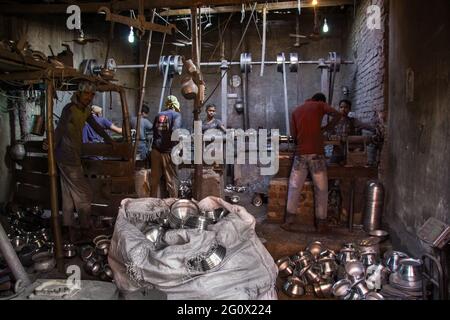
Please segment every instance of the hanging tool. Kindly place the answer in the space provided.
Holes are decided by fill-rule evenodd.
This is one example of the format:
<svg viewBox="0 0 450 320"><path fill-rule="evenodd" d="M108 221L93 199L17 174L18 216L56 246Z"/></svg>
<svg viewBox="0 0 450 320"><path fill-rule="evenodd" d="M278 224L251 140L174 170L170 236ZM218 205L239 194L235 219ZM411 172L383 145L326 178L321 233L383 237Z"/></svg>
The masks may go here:
<svg viewBox="0 0 450 320"><path fill-rule="evenodd" d="M136 19L129 18L121 15L116 14L112 14L109 9L110 8L105 7L101 7L98 9L98 13L102 13L106 14L105 21L112 21L134 27L139 30L143 35L146 30L151 30L157 32L172 34L177 28L174 24L170 24L166 26L161 25L146 21L144 13L143 4L143 0L140 0L139 5L139 11L138 15Z"/></svg>
<svg viewBox="0 0 450 320"><path fill-rule="evenodd" d="M244 21L245 17L245 5L243 2L241 9L241 18L240 23L242 23Z"/></svg>

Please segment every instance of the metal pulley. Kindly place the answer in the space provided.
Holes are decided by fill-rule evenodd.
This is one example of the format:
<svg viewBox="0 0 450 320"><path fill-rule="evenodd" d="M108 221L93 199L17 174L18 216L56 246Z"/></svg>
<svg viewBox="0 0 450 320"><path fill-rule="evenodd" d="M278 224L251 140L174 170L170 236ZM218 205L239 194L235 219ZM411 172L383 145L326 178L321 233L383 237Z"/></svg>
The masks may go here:
<svg viewBox="0 0 450 320"><path fill-rule="evenodd" d="M297 53L289 53L289 70L294 73L298 72L299 59ZM281 53L277 55L277 62L276 60L277 66L277 71L281 73L284 71L283 65L287 63L286 58L284 53Z"/></svg>
<svg viewBox="0 0 450 320"><path fill-rule="evenodd" d="M298 54L296 53L290 53L290 67L289 65L290 72L296 73L297 72L298 72L299 61Z"/></svg>
<svg viewBox="0 0 450 320"><path fill-rule="evenodd" d="M183 66L183 64L181 56L177 55L175 56L161 56L159 62L158 67L161 74L164 75L166 71L167 65L168 67L168 75L173 75L177 73L177 74L181 75Z"/></svg>
<svg viewBox="0 0 450 320"><path fill-rule="evenodd" d="M242 73L250 73L252 70L252 57L250 53L242 53L240 56L240 68Z"/></svg>
<svg viewBox="0 0 450 320"><path fill-rule="evenodd" d="M284 53L280 53L278 54L277 55L276 61L277 63L277 71L281 73L283 73L283 68L285 61L285 57Z"/></svg>
<svg viewBox="0 0 450 320"><path fill-rule="evenodd" d="M330 66L329 66L331 71L338 72L340 71L342 60L339 54L335 52L330 52L329 55Z"/></svg>

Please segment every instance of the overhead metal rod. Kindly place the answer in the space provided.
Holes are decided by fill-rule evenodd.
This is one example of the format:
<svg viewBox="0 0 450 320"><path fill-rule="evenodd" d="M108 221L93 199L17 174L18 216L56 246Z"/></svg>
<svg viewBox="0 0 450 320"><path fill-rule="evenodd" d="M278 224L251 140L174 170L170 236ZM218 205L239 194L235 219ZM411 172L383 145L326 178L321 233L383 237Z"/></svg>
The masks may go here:
<svg viewBox="0 0 450 320"><path fill-rule="evenodd" d="M298 61L298 64L303 64L308 65L324 63L328 65L332 64L334 62L328 60L324 61L312 60L305 61ZM133 65L117 65L116 68L119 69L143 68L145 66L142 64L135 64ZM222 66L223 62L201 62L199 66L211 67L218 66ZM280 63L276 61L265 61L264 66L279 65ZM241 62L234 61L232 62L226 62L228 66L233 65L240 65ZM254 61L249 63L252 65L260 65L263 63L260 61ZM149 64L148 67L151 68L155 68L159 67L159 64ZM354 64L354 61L343 61L341 64L345 65L346 64ZM290 64L290 61L286 60L283 64Z"/></svg>

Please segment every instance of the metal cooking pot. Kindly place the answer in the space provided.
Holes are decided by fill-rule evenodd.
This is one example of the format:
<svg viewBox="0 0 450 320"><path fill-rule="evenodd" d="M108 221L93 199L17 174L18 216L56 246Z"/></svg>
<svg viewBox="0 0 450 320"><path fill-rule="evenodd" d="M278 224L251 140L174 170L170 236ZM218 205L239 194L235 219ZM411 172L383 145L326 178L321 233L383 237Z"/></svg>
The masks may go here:
<svg viewBox="0 0 450 320"><path fill-rule="evenodd" d="M17 160L19 161L24 159L26 154L26 151L24 143L21 141L17 141L15 145L11 148L11 155L12 159Z"/></svg>
<svg viewBox="0 0 450 320"><path fill-rule="evenodd" d="M293 298L300 297L304 295L305 295L305 285L299 278L295 277L289 277L287 281L283 286L283 292L287 295Z"/></svg>
<svg viewBox="0 0 450 320"><path fill-rule="evenodd" d="M182 228L186 222L189 217L199 215L200 211L196 203L190 200L185 199L181 199L173 203L170 208L169 221L171 227L175 229Z"/></svg>
<svg viewBox="0 0 450 320"><path fill-rule="evenodd" d="M402 280L413 282L421 281L423 279L422 272L423 264L422 260L418 259L404 259L400 261L400 266L398 272Z"/></svg>
<svg viewBox="0 0 450 320"><path fill-rule="evenodd" d="M400 266L400 262L402 259L406 259L410 257L405 253L397 251L387 251L384 256L385 260L385 264L388 269L393 273L397 272Z"/></svg>
<svg viewBox="0 0 450 320"><path fill-rule="evenodd" d="M295 269L291 262L289 258L285 258L287 259L281 260L281 259L277 261L278 268L280 277L289 277L293 275Z"/></svg>
<svg viewBox="0 0 450 320"><path fill-rule="evenodd" d="M324 282L326 283L316 284L318 283L314 284L314 292L318 298L329 298L332 296L332 292L333 284L328 282Z"/></svg>
<svg viewBox="0 0 450 320"><path fill-rule="evenodd" d="M110 240L104 239L99 241L98 241L95 249L97 254L101 255L102 256L107 256L109 251L110 244Z"/></svg>
<svg viewBox="0 0 450 320"><path fill-rule="evenodd" d="M85 270L90 274L96 276L100 274L101 270L101 264L96 258L90 257L86 262L85 266Z"/></svg>
<svg viewBox="0 0 450 320"><path fill-rule="evenodd" d="M64 252L64 257L68 258L72 258L76 256L77 254L77 247L73 244L64 244L64 248L63 246Z"/></svg>
<svg viewBox="0 0 450 320"><path fill-rule="evenodd" d="M106 235L100 235L96 237L93 240L94 245L96 246L99 241L102 240L107 240L110 238Z"/></svg>
<svg viewBox="0 0 450 320"><path fill-rule="evenodd" d="M352 285L350 281L346 279L342 280L341 280L335 283L332 288L332 292L335 297L342 298L347 296L351 291L351 289Z"/></svg>
<svg viewBox="0 0 450 320"><path fill-rule="evenodd" d="M89 259L94 256L95 252L95 249L93 247L89 246L86 246L81 249L80 255L83 261L85 262Z"/></svg>
<svg viewBox="0 0 450 320"><path fill-rule="evenodd" d="M181 87L181 92L184 98L188 100L194 100L198 94L199 89L198 87L192 79L191 77L187 77L183 79Z"/></svg>
<svg viewBox="0 0 450 320"><path fill-rule="evenodd" d="M40 272L47 272L53 270L56 265L56 261L52 253L48 252L41 252L34 255L33 255L32 259L34 263L34 270Z"/></svg>
<svg viewBox="0 0 450 320"><path fill-rule="evenodd" d="M380 245L381 239L377 237L369 237L371 238L364 239L359 242L359 249L361 253L373 253L377 255L381 254L380 253Z"/></svg>
<svg viewBox="0 0 450 320"><path fill-rule="evenodd" d="M323 250L323 246L321 242L316 241L316 242L311 243L307 248L307 249L315 259L319 257L320 254Z"/></svg>

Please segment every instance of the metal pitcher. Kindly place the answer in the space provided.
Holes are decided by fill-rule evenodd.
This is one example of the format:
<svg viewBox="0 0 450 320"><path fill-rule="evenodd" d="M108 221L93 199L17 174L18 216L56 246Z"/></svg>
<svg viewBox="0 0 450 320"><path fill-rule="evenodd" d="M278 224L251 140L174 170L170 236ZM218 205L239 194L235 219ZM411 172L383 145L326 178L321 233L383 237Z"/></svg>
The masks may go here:
<svg viewBox="0 0 450 320"><path fill-rule="evenodd" d="M383 212L385 192L384 187L380 182L376 181L368 181L366 188L366 202L364 214L364 221L363 223L365 232L368 232L380 229L381 225L381 220Z"/></svg>

